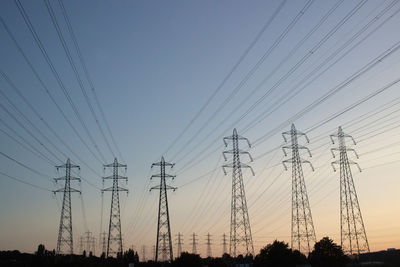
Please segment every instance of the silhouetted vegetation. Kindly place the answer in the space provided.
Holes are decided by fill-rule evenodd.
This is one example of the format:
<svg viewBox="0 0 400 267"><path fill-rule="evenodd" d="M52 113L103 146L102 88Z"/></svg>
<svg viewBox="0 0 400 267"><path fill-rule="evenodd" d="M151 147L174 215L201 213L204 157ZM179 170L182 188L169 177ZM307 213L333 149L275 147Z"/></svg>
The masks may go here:
<svg viewBox="0 0 400 267"><path fill-rule="evenodd" d="M333 242L334 241L328 238L329 237L324 237L318 242L314 245L314 249L309 256L309 260L312 266L319 267L344 267L349 262L349 258L345 255L341 247Z"/></svg>
<svg viewBox="0 0 400 267"><path fill-rule="evenodd" d="M86 266L91 267L117 267L122 266L127 267L129 263L134 263L136 267L179 267L183 266L198 267L206 266L211 267L234 267L240 264L248 264L253 267L292 267L305 265L316 267L324 267L359 266L357 262L350 262L348 257L344 254L341 248L330 239L325 237L315 244L314 249L310 254L308 258L303 254L296 250L291 250L287 243L275 240L274 242L261 249L254 259L252 255L244 256L240 255L234 259L228 254L215 258L211 257L203 258L196 254L191 254L185 251L173 263L161 263L152 261L144 262L139 262L139 257L137 253L131 249L114 258L106 258L104 254L99 257L94 256L89 252L82 255L56 255L54 250L46 250L44 245L40 244L37 250L34 254L22 253L18 251L0 251L0 266L21 267L51 266L64 267ZM400 266L400 250L392 250L364 254L360 256L361 261L378 262L385 262L385 265L378 265L389 267Z"/></svg>
<svg viewBox="0 0 400 267"><path fill-rule="evenodd" d="M289 248L287 243L275 240L274 242L261 249L259 254L255 258L254 262L254 266L258 267L259 266L275 266L290 267L294 267L297 265L308 263L307 262L306 256L298 251L293 251Z"/></svg>
<svg viewBox="0 0 400 267"><path fill-rule="evenodd" d="M190 266L197 267L201 267L202 265L202 261L201 257L197 254L192 254L185 252L183 252L180 257L176 259L172 265L172 266L181 267Z"/></svg>

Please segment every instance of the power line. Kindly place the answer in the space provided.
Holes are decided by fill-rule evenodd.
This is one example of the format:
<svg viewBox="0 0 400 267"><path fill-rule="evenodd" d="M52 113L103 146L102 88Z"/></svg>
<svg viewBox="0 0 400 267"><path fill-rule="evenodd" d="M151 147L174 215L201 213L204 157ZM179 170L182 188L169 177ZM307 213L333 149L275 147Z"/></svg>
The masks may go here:
<svg viewBox="0 0 400 267"><path fill-rule="evenodd" d="M362 2L361 2L351 11L333 28L332 28L330 32L331 34L337 30L339 26L352 16L353 13L361 7ZM196 158L200 155L202 154L210 148L218 139L217 139L196 155ZM397 14L397 10L396 13L391 16L384 21L375 29L373 30L375 31L379 28L396 14ZM229 127L232 127L238 123L241 119L243 119L246 113L242 117ZM356 46L358 45L373 33L371 31L371 33L358 43L357 42ZM184 168L194 160L194 157L191 161L190 159L189 162L185 164L183 168L187 169L188 167ZM278 128L273 132L275 133L281 130L285 126L281 126L278 130ZM321 43L323 39L313 48L318 48L318 45L322 45ZM265 135L264 137L261 138L256 140L255 144L256 144L263 138L265 139ZM325 35L324 39L326 40L329 36L330 35ZM294 119L290 119L286 124L291 122ZM210 153L206 156L202 158L204 159L207 158ZM198 162L200 161L196 161L193 165L200 163ZM250 129L246 127L246 132ZM389 7L393 7L392 3ZM388 9L384 9L385 13ZM307 57L307 53L303 58ZM337 62L337 60L335 63L331 64L331 66L330 67ZM205 137L202 142L207 139ZM216 151L218 149L215 149L212 153ZM381 16L382 14L383 10L380 14ZM356 47L354 45L352 49ZM218 137L219 139L222 135ZM187 157L187 154L184 156ZM297 62L300 63L301 61ZM372 20L375 21L377 20ZM312 73L315 71L311 72ZM227 130L229 129L228 127Z"/></svg>
<svg viewBox="0 0 400 267"><path fill-rule="evenodd" d="M29 142L8 125L5 121L0 118L0 122L10 131L14 134L14 136L1 129L0 130L2 132L6 135L11 139L20 145L24 148L40 158L48 163L53 166L54 164L55 166L55 162L53 161L36 148ZM15 138L15 136L17 136L26 144L24 144Z"/></svg>
<svg viewBox="0 0 400 267"><path fill-rule="evenodd" d="M342 90L355 80L370 70L377 65L383 62L387 58L397 51L400 47L400 40L393 45L354 73L346 78L343 82L336 86L304 108L292 116L284 122L270 131L258 138L255 142L256 144L269 137L277 131L284 127L289 123L301 117L315 108L337 93Z"/></svg>
<svg viewBox="0 0 400 267"><path fill-rule="evenodd" d="M338 23L310 50L284 75L260 98L233 124L227 127L226 131L234 126L241 120L246 116L270 94L274 90L285 80L293 73L313 55L336 31L362 7L366 2L366 0L364 0L357 5ZM215 129L209 133L210 134L199 143L201 143L209 137L215 130ZM222 137L221 135L211 144L207 148L211 145L215 143L218 139ZM232 114L232 113L227 116L228 119ZM187 153L186 155L182 158L187 158ZM206 150L205 148L201 153ZM192 151L195 149L191 150Z"/></svg>
<svg viewBox="0 0 400 267"><path fill-rule="evenodd" d="M166 150L163 154L167 154L168 152L176 143L186 132L189 128L201 114L209 104L218 92L222 89L225 84L233 74L249 53L261 37L272 22L280 12L285 4L286 4L287 0L283 0L274 12L261 29L257 34L250 44L241 55L234 65L227 74L211 95L200 109L191 120L185 127L181 133L176 137L172 143Z"/></svg>
<svg viewBox="0 0 400 267"><path fill-rule="evenodd" d="M174 158L184 150L193 140L195 138L205 129L207 124L214 119L219 112L228 104L239 91L253 75L270 55L273 51L293 28L298 21L305 13L314 1L315 0L308 0L304 6L276 40L266 51L263 55L251 69L247 72L245 76L229 95L224 101L202 126L200 128L192 138L190 138L187 142L173 157ZM184 158L188 155L185 155L181 158ZM211 133L215 131L211 131ZM220 126L220 124L217 125Z"/></svg>
<svg viewBox="0 0 400 267"><path fill-rule="evenodd" d="M34 75L46 93L57 108L60 113L64 119L68 124L82 143L88 150L93 156L93 157L101 163L103 162L98 158L98 157L91 149L79 133L61 107L57 102L54 97L50 92L48 88L27 56L10 30L1 16L0 17L0 21L9 36L12 40L17 49L22 56L29 67L32 71ZM45 53L45 50L42 52Z"/></svg>
<svg viewBox="0 0 400 267"><path fill-rule="evenodd" d="M56 155L42 142L23 124L2 104L0 102L0 108L4 110L22 129L27 132L29 136L30 136L41 146L50 154L60 162L62 162L62 160Z"/></svg>
<svg viewBox="0 0 400 267"><path fill-rule="evenodd" d="M280 98L254 119L247 125L244 128L244 132L252 128L270 115L296 96L305 89L311 84L325 73L362 43L391 19L397 14L399 13L400 9L396 10L393 14L386 19L355 44L328 66L324 69L321 69L328 63L354 41L371 26L378 20L388 11L394 6L396 0L384 9L361 29L348 40L341 46L328 56L325 60L312 70L302 79L293 86L282 96ZM313 76L314 76L310 81L309 79ZM319 73L316 76L315 73Z"/></svg>
<svg viewBox="0 0 400 267"><path fill-rule="evenodd" d="M17 160L14 158L0 151L0 154L10 160L27 169L43 178L46 177L48 177L51 181L50 176L49 176L38 171Z"/></svg>
<svg viewBox="0 0 400 267"><path fill-rule="evenodd" d="M71 107L76 117L82 126L89 138L89 139L99 155L103 162L105 162L105 158L100 150L83 119L74 103L67 90L52 62L37 33L20 1L21 0L14 0L20 13L23 18L25 23L33 37L35 42L39 48L43 56L58 84L64 95Z"/></svg>
<svg viewBox="0 0 400 267"><path fill-rule="evenodd" d="M48 0L44 0L53 25L56 31L70 65L73 70L75 77L78 82L80 88L86 102L95 121L104 140L112 156L115 157L115 155L111 147L99 122L96 114L89 98L82 80L77 69L68 47L58 23L56 17L49 1Z"/></svg>
<svg viewBox="0 0 400 267"><path fill-rule="evenodd" d="M95 87L91 78L83 56L78 42L71 23L69 17L67 10L65 8L62 0L58 0L61 9L68 28L68 30L72 39L79 58L81 64L83 68L86 78L89 83L92 92L95 100L95 102L100 112L102 118L106 126L106 128L117 151L119 156L122 160L123 162L125 161L123 158L120 150L113 135L111 128L109 125L108 120L107 120L103 109L98 98Z"/></svg>
<svg viewBox="0 0 400 267"><path fill-rule="evenodd" d="M57 133L36 109L26 98L21 91L5 72L0 68L0 73L3 78L18 95L24 102L32 111L38 118L64 146L80 161L86 166L94 173L98 176L101 176L91 167L76 153L72 149ZM1 90L0 93L15 110L37 131L58 151L66 158L68 157L52 142L40 131L38 127L35 126L23 113Z"/></svg>
<svg viewBox="0 0 400 267"><path fill-rule="evenodd" d="M36 185L25 181L19 178L12 176L0 171L0 174L3 175L3 176L18 182L23 184L28 185L37 189L49 192L52 192L52 190L50 190L50 189L39 186Z"/></svg>
<svg viewBox="0 0 400 267"><path fill-rule="evenodd" d="M55 155L53 151L52 151L42 142L28 129L7 109L0 103L0 107L23 129L39 144L47 151L56 159L60 162L62 162L62 160ZM0 120L5 126L11 130L35 150L46 159L47 159L49 163L55 165L54 161L51 160L46 156L35 148L27 141L19 135L10 127L2 120L0 118ZM30 124L51 144L57 148L39 129L31 123L32 122L21 113L20 115L24 117L26 121ZM100 189L92 183L85 179L81 179L83 180L90 185L96 188L96 189ZM63 156L68 157L58 149L56 150L60 151L63 155Z"/></svg>

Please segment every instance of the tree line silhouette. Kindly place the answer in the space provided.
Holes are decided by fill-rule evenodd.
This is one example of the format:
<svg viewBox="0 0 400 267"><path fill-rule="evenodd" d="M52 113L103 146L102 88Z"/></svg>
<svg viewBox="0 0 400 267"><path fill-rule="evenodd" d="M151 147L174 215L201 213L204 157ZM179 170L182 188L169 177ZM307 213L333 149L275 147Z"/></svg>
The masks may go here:
<svg viewBox="0 0 400 267"><path fill-rule="evenodd" d="M225 267L242 266L239 264L246 264L253 267L291 267L302 266L323 267L334 267L359 266L357 259L346 256L340 246L336 244L328 237L324 237L314 245L313 251L307 256L296 250L290 249L287 243L276 240L272 243L262 248L258 254L254 256L250 255L245 256L241 255L235 258L231 257L229 254L225 254L221 257L217 258L201 258L200 255L184 252L176 259L172 262L156 262L152 261L140 262L138 254L131 249L117 256L117 258L106 258L104 254L99 257L94 256L90 252L87 256L85 251L82 255L56 255L55 251L46 250L44 245L40 244L37 251L33 254L26 253L22 253L18 251L0 251L0 266L20 267L53 266L61 267L66 266L72 267L79 266L114 267L125 266L127 267L129 263L133 263L135 267L201 267L205 266L214 267ZM400 266L400 262L397 258L397 263L387 264L378 266Z"/></svg>

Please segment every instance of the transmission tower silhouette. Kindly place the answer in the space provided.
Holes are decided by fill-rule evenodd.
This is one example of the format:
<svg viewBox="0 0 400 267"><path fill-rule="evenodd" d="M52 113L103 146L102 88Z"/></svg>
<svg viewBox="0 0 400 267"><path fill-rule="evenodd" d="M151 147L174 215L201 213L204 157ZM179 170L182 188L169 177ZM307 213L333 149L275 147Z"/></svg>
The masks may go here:
<svg viewBox="0 0 400 267"><path fill-rule="evenodd" d="M193 232L191 240L192 242L192 254L197 254L197 245L196 236L198 236L194 233Z"/></svg>
<svg viewBox="0 0 400 267"><path fill-rule="evenodd" d="M178 233L177 238L177 257L180 257L182 253L182 244L183 246L182 234L180 233Z"/></svg>
<svg viewBox="0 0 400 267"><path fill-rule="evenodd" d="M251 146L248 139L238 135L235 128L232 136L224 137L223 140L226 147L228 146L228 141L232 141L232 149L222 152L226 162L227 160L226 154L232 154L233 158L231 163L222 166L225 175L227 174L225 168L232 168L232 188L231 211L230 236L230 255L234 257L238 256L240 254L250 254L254 255L254 249L251 231L244 186L241 168L250 168L254 177L254 171L250 166L240 162L240 154L247 154L252 162L252 159L250 153L239 149L239 140L245 140L250 148Z"/></svg>
<svg viewBox="0 0 400 267"><path fill-rule="evenodd" d="M119 168L123 168L127 169L127 165L122 164L118 163L117 158L114 158L114 163L104 165L104 169L107 168L113 168L113 175L105 177L103 177L103 181L110 179L113 181L112 187L102 189L102 193L108 191L112 191L111 204L110 215L108 236L107 245L106 256L109 257L121 255L123 251L122 234L121 230L120 209L119 192L123 191L128 193L128 190L119 186L118 183L119 180L123 180L127 181L128 177L118 175Z"/></svg>
<svg viewBox="0 0 400 267"><path fill-rule="evenodd" d="M176 177L173 175L166 174L165 169L166 166L173 168L174 164L166 162L165 161L163 156L160 162L154 163L151 166L152 169L155 166L160 166L160 174L152 175L151 178L160 178L160 185L151 188L150 191L156 189L160 191L159 199L158 220L157 233L156 252L155 261L157 262L159 258L159 253L161 253L162 261L173 261L173 254L171 234L169 212L168 207L167 190L176 190L176 187L173 187L166 184L166 178L170 178L174 179ZM161 244L161 250L159 249Z"/></svg>
<svg viewBox="0 0 400 267"><path fill-rule="evenodd" d="M223 241L222 243L223 247L223 251L222 255L226 254L227 252L227 244L226 235L224 232L223 237Z"/></svg>
<svg viewBox="0 0 400 267"><path fill-rule="evenodd" d="M211 235L208 233L206 237L207 237L207 243L206 241L207 249L207 257L212 257L212 253L211 246L212 245L211 240Z"/></svg>
<svg viewBox="0 0 400 267"><path fill-rule="evenodd" d="M146 247L144 244L142 247L142 262L146 262Z"/></svg>
<svg viewBox="0 0 400 267"><path fill-rule="evenodd" d="M311 151L306 147L298 144L298 136L304 136L308 144L309 140L306 134L296 130L295 125L291 124L291 130L283 133L282 135L286 144L288 140L286 136L290 136L291 144L282 148L285 156L287 156L287 149L291 150L292 158L282 161L286 171L287 169L286 163L291 163L292 167L292 208L291 231L291 248L299 251L303 253L310 253L314 244L316 241L316 237L309 202L302 167L302 163L309 163L313 171L315 171L310 161L302 159L299 154L299 149L303 149L307 150L311 158Z"/></svg>
<svg viewBox="0 0 400 267"><path fill-rule="evenodd" d="M91 251L94 256L95 252L95 239L92 235L92 232L88 231L86 231L82 237L84 246L83 246L85 251L89 254Z"/></svg>
<svg viewBox="0 0 400 267"><path fill-rule="evenodd" d="M353 179L350 165L356 165L361 173L361 169L357 163L348 159L347 151L353 152L358 159L358 155L354 149L346 147L345 140L346 138L350 138L355 146L356 143L353 137L344 133L340 126L337 134L329 135L334 145L334 137L338 138L339 147L330 149L334 158L336 157L334 151L339 151L339 160L332 162L332 166L335 172L336 170L335 165L340 164L340 203L341 245L345 253L352 255L370 251L368 241L364 224Z"/></svg>
<svg viewBox="0 0 400 267"><path fill-rule="evenodd" d="M83 238L85 237L81 236L80 235L79 244L79 253L82 254L83 254L84 249L83 246Z"/></svg>
<svg viewBox="0 0 400 267"><path fill-rule="evenodd" d="M53 191L54 194L61 192L63 193L63 199L61 213L59 228L57 244L57 248L56 250L57 254L73 254L73 241L72 224L71 201L71 193L74 192L82 193L80 191L70 187L71 180L76 180L80 182L81 180L78 178L71 176L71 169L76 168L81 169L78 165L71 164L70 159L67 159L67 163L56 167L57 171L61 168L65 168L65 176L53 179L57 182L61 180L65 180L65 184L63 188Z"/></svg>
<svg viewBox="0 0 400 267"><path fill-rule="evenodd" d="M106 256L107 244L107 232L102 232L100 235L100 239L101 241L99 241L99 245L100 243L101 242L101 248L102 254L103 252Z"/></svg>

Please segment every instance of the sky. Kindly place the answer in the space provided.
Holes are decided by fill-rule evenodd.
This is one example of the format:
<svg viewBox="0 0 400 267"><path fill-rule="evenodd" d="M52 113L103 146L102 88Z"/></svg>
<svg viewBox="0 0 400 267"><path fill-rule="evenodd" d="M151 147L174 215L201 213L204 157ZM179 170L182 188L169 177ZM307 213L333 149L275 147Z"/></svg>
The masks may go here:
<svg viewBox="0 0 400 267"><path fill-rule="evenodd" d="M107 230L110 210L110 193L100 194L100 188L112 186L109 181L102 183L102 176L111 175L102 165L112 162L115 156L127 166L128 183L121 183L130 193L121 193L121 218L124 247L139 250L145 245L149 259L156 238L158 193L148 190L158 182L149 178L158 171L149 167L162 157L177 165L169 172L177 177L168 183L179 189L168 192L172 236L183 233L183 249L191 251L190 237L193 232L198 236L198 251L205 257L207 232L211 234L213 255L222 255L222 234L229 234L231 187L231 176L222 172L224 146L222 138L231 135L234 127L253 144L250 149L242 147L254 157L254 162L243 161L253 167L255 174L242 170L255 251L276 239L290 243L291 171L284 171L281 132L289 130L291 122L308 135L310 142L298 141L310 149L312 157L302 154L315 168L314 173L305 163L303 168L317 239L328 236L340 244L339 172L333 172L331 148L338 145L330 142L329 135L336 133L339 125L357 141L358 159L349 153L349 157L360 165L362 172L353 167L353 176L371 251L400 247L399 182L397 174L400 167L399 118L400 93L398 70L400 66L399 31L400 18L398 1L156 1L62 1L69 18L93 87L87 79L58 1L50 3L81 82L76 77L53 24L45 2L20 0L63 86L58 83L14 1L0 1L0 71L0 113L0 250L35 251L40 242L51 249L56 247L62 197L51 192L62 187L62 183L53 183L52 178L64 175L61 169L57 172L55 165L64 164L68 158L80 167L81 183L74 181L71 186L83 192L72 196L74 250L78 250L78 238L89 229L98 240L99 233Z"/></svg>

